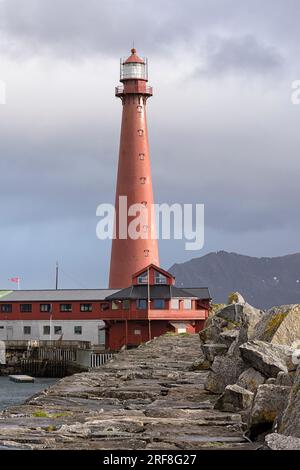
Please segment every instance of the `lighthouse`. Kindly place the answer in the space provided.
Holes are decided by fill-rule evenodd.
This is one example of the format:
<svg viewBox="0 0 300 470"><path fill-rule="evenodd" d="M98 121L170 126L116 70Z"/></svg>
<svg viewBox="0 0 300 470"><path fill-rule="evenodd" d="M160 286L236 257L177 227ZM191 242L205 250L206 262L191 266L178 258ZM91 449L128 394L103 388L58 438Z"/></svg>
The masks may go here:
<svg viewBox="0 0 300 470"><path fill-rule="evenodd" d="M158 244L156 235L153 193L148 135L146 107L147 101L152 95L152 88L148 84L148 62L137 55L136 49L132 48L130 58L120 61L120 81L122 85L116 87L115 94L122 101L122 118L116 191L115 206L115 234L112 244L109 283L110 289L129 287L132 282L132 275L151 264L159 266ZM131 223L135 217L139 217L140 223L137 229L137 236L132 237L128 229ZM134 213L136 205L142 209Z"/></svg>

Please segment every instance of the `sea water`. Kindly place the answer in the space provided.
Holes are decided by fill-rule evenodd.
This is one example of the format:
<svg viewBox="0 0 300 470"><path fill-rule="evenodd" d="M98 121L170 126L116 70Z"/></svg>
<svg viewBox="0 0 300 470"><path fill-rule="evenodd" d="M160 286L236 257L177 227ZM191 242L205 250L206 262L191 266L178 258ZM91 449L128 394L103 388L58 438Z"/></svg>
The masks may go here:
<svg viewBox="0 0 300 470"><path fill-rule="evenodd" d="M26 400L32 396L46 389L58 381L60 379L52 378L36 378L34 383L17 383L10 381L8 377L0 376L0 410L14 405L21 404Z"/></svg>

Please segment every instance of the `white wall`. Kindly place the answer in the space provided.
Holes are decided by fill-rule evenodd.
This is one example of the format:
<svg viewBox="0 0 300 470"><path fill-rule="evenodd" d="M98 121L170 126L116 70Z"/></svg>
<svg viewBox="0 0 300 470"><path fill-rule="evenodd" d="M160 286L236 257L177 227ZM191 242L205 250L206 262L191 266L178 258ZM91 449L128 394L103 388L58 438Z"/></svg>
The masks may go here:
<svg viewBox="0 0 300 470"><path fill-rule="evenodd" d="M98 330L104 326L104 324L101 320L52 320L51 322L43 320L0 320L0 340L59 340L62 334L54 334L54 326L61 326L63 335L62 339L66 340L89 341L93 344L105 344L105 334L104 330ZM43 327L47 325L51 327L51 335L43 335ZM82 326L82 334L74 334L74 326ZM31 335L25 335L24 333L24 326L31 326Z"/></svg>

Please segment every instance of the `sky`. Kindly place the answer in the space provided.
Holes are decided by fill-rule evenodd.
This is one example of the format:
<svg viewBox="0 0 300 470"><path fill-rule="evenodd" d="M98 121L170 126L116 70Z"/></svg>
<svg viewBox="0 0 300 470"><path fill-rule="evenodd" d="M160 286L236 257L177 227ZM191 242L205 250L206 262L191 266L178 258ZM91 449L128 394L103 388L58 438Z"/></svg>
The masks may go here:
<svg viewBox="0 0 300 470"><path fill-rule="evenodd" d="M129 55L133 40L140 56L147 56L149 61L149 83L154 87L154 96L148 102L148 119L155 202L160 203L203 203L205 207L205 244L200 251L185 251L184 241L159 241L161 265L167 269L172 265L213 251L226 250L254 256L277 256L300 251L299 182L300 107L291 103L292 83L300 78L300 2L296 0L151 0L0 0L0 80L6 84L6 104L0 104L0 208L1 214L0 289L12 288L9 278L20 275L22 288L53 288L55 284L55 262L60 264L60 288L94 288L107 286L111 242L98 240L96 236L96 209L99 204L114 202L122 102L114 97L114 88L119 82L119 58Z"/></svg>

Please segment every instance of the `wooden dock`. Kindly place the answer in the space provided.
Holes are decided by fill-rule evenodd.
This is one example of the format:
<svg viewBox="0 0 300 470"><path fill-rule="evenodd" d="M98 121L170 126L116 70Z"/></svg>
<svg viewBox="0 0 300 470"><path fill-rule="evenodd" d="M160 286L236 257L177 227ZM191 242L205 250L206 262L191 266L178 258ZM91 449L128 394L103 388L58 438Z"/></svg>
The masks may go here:
<svg viewBox="0 0 300 470"><path fill-rule="evenodd" d="M36 380L32 377L27 375L10 375L9 378L12 381L18 383L32 383Z"/></svg>

